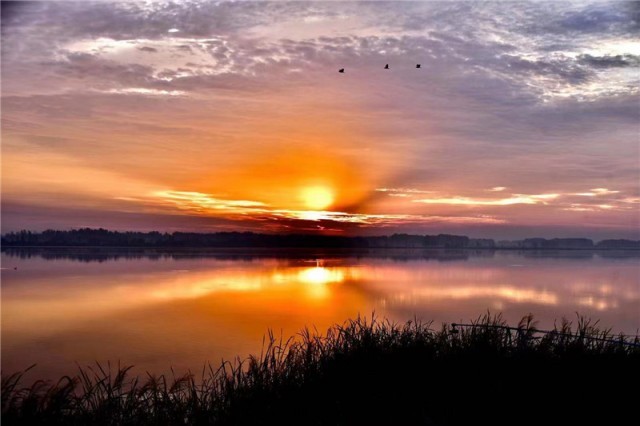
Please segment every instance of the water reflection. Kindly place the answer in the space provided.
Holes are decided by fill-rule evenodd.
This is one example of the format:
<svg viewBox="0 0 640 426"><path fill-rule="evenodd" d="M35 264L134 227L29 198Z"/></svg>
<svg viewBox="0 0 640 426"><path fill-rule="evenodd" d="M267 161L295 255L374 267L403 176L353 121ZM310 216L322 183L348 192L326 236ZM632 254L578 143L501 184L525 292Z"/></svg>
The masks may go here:
<svg viewBox="0 0 640 426"><path fill-rule="evenodd" d="M4 252L2 256L2 369L9 372L38 362L38 375L51 377L71 372L75 361L84 364L97 360L120 360L138 365L140 369L164 373L168 367L197 370L203 363L258 351L268 327L287 336L308 325L322 329L359 313L384 315L400 322L417 317L438 322L466 321L489 310L502 312L513 322L532 311L546 328L563 316L573 318L576 311L600 320L603 326L634 334L640 326L640 270L635 256L605 257L596 252L552 256L530 252L430 252L392 251L355 253L311 251L242 253L238 252L153 254L100 252L30 250L26 252Z"/></svg>

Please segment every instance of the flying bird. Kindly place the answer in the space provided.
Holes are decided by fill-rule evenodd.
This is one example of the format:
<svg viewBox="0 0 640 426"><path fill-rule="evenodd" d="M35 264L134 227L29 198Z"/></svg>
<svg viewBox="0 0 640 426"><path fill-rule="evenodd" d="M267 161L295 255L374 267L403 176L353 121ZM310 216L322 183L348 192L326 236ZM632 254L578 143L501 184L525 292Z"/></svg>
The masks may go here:
<svg viewBox="0 0 640 426"><path fill-rule="evenodd" d="M389 69L389 65L387 63L384 68L385 69Z"/></svg>
<svg viewBox="0 0 640 426"><path fill-rule="evenodd" d="M338 72L340 73L344 73L345 69L344 71L344 68L341 68L341 70L340 68Z"/></svg>
<svg viewBox="0 0 640 426"><path fill-rule="evenodd" d="M417 68L421 68L421 64L417 64L416 67Z"/></svg>

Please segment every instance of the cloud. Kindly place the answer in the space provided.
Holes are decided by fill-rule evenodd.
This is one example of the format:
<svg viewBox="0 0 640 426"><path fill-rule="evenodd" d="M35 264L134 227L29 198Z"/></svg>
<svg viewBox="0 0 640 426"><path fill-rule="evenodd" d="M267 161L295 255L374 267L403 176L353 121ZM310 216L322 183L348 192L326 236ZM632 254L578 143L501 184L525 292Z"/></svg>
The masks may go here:
<svg viewBox="0 0 640 426"><path fill-rule="evenodd" d="M377 188L376 191L381 192L389 193L390 196L400 195L405 196L411 196L414 194L430 194L434 191L428 191L412 188Z"/></svg>
<svg viewBox="0 0 640 426"><path fill-rule="evenodd" d="M546 204L548 200L552 200L559 197L561 194L547 194L527 195L517 194L511 197L500 199L477 199L466 197L436 198L429 198L413 200L413 202L419 203L430 204L464 205L473 206L508 206L518 204Z"/></svg>
<svg viewBox="0 0 640 426"><path fill-rule="evenodd" d="M540 21L532 28L550 31L557 34L598 34L604 33L611 34L633 32L638 32L637 19L632 6L626 2L615 3L613 2L595 2L590 4L588 3L579 8L570 8L554 16L548 16L548 21Z"/></svg>
<svg viewBox="0 0 640 426"><path fill-rule="evenodd" d="M137 88L133 88L111 89L105 92L112 94L136 95L159 96L182 96L187 93L183 91L169 90L163 90L143 88Z"/></svg>
<svg viewBox="0 0 640 426"><path fill-rule="evenodd" d="M224 211L229 212L233 211L250 212L255 209L267 206L262 202L247 200L227 200L215 197L211 195L197 192L165 190L153 192L152 196L160 201L170 203L175 205L180 209L198 212Z"/></svg>
<svg viewBox="0 0 640 426"><path fill-rule="evenodd" d="M142 46L137 48L138 50L143 52L154 53L158 52L158 49L146 46Z"/></svg>
<svg viewBox="0 0 640 426"><path fill-rule="evenodd" d="M508 222L540 220L537 211L564 211L553 218L565 223L600 223L608 227L614 218L631 223L623 199L640 196L637 133L639 95L637 6L624 3L513 3L433 2L366 3L304 2L185 2L130 3L30 2L2 18L3 153L33 159L32 152L59 152L86 166L154 182L157 187L183 188L186 192L215 193L231 181L227 167L249 159L308 146L358 167L358 174L367 173L368 186L338 209L346 213L326 221L355 220L353 214L411 215L467 217L467 209ZM561 196L545 200L535 196L556 193ZM616 188L606 194L589 188ZM238 200L255 197L232 194Z"/></svg>
<svg viewBox="0 0 640 426"><path fill-rule="evenodd" d="M621 191L604 188L594 188L589 191L573 193L565 192L538 194L512 194L508 197L500 198L476 198L467 196L443 194L432 191L423 191L411 188L402 188L394 189L382 188L375 191L384 192L390 196L412 198L410 202L431 205L466 206L474 208L494 207L504 207L523 205L539 205L551 208L558 208L569 211L583 211L612 210L621 211L634 209L627 204L635 202L635 198L626 196ZM495 187L486 191L493 192L503 192L506 187ZM425 194L429 196L422 198L414 198L416 194Z"/></svg>
<svg viewBox="0 0 640 426"><path fill-rule="evenodd" d="M606 188L594 188L587 192L573 194L571 195L586 196L590 197L595 196L602 196L607 195L616 194L620 193L620 191L610 190Z"/></svg>
<svg viewBox="0 0 640 426"><path fill-rule="evenodd" d="M586 54L578 56L578 61L583 64L597 68L608 68L627 67L632 66L636 67L640 65L640 56L628 54L622 55L613 55L595 56Z"/></svg>
<svg viewBox="0 0 640 426"><path fill-rule="evenodd" d="M321 210L298 210L278 209L259 201L227 199L203 193L186 191L165 190L154 192L147 197L126 197L121 200L144 204L174 206L179 210L189 212L190 214L224 218L228 220L245 221L269 221L271 230L300 229L310 226L321 226L325 229L340 230L343 225L362 227L383 227L388 226L425 225L436 223L462 224L466 223L479 224L502 224L504 220L485 215L463 216L448 216L397 214L368 214Z"/></svg>

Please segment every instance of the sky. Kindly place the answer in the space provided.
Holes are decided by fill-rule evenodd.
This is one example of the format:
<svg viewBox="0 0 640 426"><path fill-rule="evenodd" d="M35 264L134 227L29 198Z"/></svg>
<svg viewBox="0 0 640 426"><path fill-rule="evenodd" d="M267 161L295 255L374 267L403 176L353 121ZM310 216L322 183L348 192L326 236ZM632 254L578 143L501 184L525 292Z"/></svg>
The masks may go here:
<svg viewBox="0 0 640 426"><path fill-rule="evenodd" d="M424 234L452 233L501 239L532 237L640 238L640 2L300 2L192 1L104 2L2 2L2 231L100 227L117 230L299 232L344 235L379 235L400 232Z"/></svg>

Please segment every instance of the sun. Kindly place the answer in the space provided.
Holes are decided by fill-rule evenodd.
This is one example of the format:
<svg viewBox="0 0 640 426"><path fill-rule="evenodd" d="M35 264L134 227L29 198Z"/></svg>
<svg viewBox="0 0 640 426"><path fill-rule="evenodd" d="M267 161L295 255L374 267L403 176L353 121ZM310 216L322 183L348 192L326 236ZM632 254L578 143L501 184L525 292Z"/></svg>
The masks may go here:
<svg viewBox="0 0 640 426"><path fill-rule="evenodd" d="M334 201L334 195L332 191L328 188L321 186L305 187L301 193L301 198L307 208L314 210L321 210L326 208L330 206Z"/></svg>

